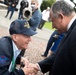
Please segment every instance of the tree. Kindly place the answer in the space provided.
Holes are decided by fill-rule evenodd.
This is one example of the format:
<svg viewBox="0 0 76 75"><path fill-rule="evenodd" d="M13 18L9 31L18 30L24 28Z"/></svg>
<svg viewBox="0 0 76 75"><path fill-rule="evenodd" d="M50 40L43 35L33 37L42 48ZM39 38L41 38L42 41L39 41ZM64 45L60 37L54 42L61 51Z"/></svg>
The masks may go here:
<svg viewBox="0 0 76 75"><path fill-rule="evenodd" d="M75 0L69 0L74 3L75 7L74 5L74 9L76 12L76 2L73 1Z"/></svg>
<svg viewBox="0 0 76 75"><path fill-rule="evenodd" d="M52 7L50 6L57 0L43 0L43 1L40 8L41 8L41 12L42 11L48 7Z"/></svg>

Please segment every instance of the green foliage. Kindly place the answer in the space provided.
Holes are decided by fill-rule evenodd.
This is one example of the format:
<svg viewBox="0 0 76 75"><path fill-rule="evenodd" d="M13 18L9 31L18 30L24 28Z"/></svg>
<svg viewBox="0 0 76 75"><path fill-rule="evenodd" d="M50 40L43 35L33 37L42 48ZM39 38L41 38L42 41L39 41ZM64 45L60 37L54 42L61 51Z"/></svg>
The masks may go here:
<svg viewBox="0 0 76 75"><path fill-rule="evenodd" d="M44 28L45 28L52 30L56 30L52 28L52 22L47 22L44 24Z"/></svg>
<svg viewBox="0 0 76 75"><path fill-rule="evenodd" d="M71 0L69 1L73 2L75 6L74 9L76 13L76 3L74 3L74 1L75 0Z"/></svg>
<svg viewBox="0 0 76 75"><path fill-rule="evenodd" d="M57 0L43 0L43 1L40 8L41 8L41 12L42 11L48 7L52 7L50 6Z"/></svg>
<svg viewBox="0 0 76 75"><path fill-rule="evenodd" d="M73 0L69 0L72 1L73 3Z"/></svg>

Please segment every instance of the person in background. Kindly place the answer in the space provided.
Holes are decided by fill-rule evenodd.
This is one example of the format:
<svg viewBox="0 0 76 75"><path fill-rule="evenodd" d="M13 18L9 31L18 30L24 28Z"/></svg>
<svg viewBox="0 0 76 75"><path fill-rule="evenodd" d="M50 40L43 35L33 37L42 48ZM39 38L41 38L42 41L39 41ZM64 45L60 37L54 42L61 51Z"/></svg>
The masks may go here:
<svg viewBox="0 0 76 75"><path fill-rule="evenodd" d="M51 49L50 47L50 55L56 53L58 47L61 41L65 35L65 33L60 33L57 35L52 36L55 38L56 38L56 39L52 47Z"/></svg>
<svg viewBox="0 0 76 75"><path fill-rule="evenodd" d="M16 8L17 3L18 5L18 0L14 0L16 1L12 0L10 3L10 4L8 8L7 13L5 17L5 19L8 15L10 11L11 12L9 20L10 19L11 19L13 15Z"/></svg>
<svg viewBox="0 0 76 75"><path fill-rule="evenodd" d="M43 10L42 14L42 18L40 23L38 27L40 29L42 29L46 21L47 22L49 19L50 7L48 7L44 10Z"/></svg>
<svg viewBox="0 0 76 75"><path fill-rule="evenodd" d="M18 19L23 19L23 9L27 7L29 6L27 5L29 5L27 0L25 1L26 0L22 0L20 4L20 9L18 17Z"/></svg>
<svg viewBox="0 0 76 75"><path fill-rule="evenodd" d="M48 42L47 45L46 49L43 55L40 56L44 57L48 57L47 56L50 49L50 54L52 54L56 52L59 44L62 39L64 35L64 33L60 33L56 30L55 30L50 37Z"/></svg>
<svg viewBox="0 0 76 75"><path fill-rule="evenodd" d="M38 0L31 0L31 4L32 12L32 16L28 22L29 22L31 28L35 31L36 31L40 23L42 15L40 10L38 8L39 4Z"/></svg>
<svg viewBox="0 0 76 75"><path fill-rule="evenodd" d="M34 70L34 68L29 68L24 65L25 66L23 66L19 69L16 68L17 63L18 64L23 65L21 64L20 63L24 62L22 63L28 62L27 59L26 60L23 56L22 58L23 54L22 51L23 51L28 48L28 45L31 40L31 36L35 35L36 33L36 32L32 30L28 24L25 23L27 22L20 20L16 20L14 21L10 24L10 26L9 30L10 36L5 36L1 38L0 39L0 75L26 75L31 74ZM20 62L21 60L22 62Z"/></svg>

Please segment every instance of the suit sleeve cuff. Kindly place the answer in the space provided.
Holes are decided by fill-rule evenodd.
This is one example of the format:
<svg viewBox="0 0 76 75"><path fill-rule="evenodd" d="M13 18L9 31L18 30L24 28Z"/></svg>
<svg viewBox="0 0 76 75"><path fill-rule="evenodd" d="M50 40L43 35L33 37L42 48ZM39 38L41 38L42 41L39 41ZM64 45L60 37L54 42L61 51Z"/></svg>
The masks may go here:
<svg viewBox="0 0 76 75"><path fill-rule="evenodd" d="M21 75L25 75L22 69L19 69L19 74Z"/></svg>
<svg viewBox="0 0 76 75"><path fill-rule="evenodd" d="M36 64L38 68L40 72L41 70L41 69L38 63L36 63Z"/></svg>

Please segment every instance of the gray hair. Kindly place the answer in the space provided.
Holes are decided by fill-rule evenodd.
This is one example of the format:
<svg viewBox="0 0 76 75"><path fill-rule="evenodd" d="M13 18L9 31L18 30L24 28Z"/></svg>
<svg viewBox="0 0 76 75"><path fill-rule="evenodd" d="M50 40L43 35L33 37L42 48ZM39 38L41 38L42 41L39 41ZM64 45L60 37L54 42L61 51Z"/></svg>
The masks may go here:
<svg viewBox="0 0 76 75"><path fill-rule="evenodd" d="M39 4L38 0L30 0L33 1Z"/></svg>
<svg viewBox="0 0 76 75"><path fill-rule="evenodd" d="M61 13L66 16L69 16L73 13L71 12L75 12L73 7L68 3L64 1L57 1L52 5L51 9L53 14L53 16L58 16L59 13Z"/></svg>
<svg viewBox="0 0 76 75"><path fill-rule="evenodd" d="M37 3L39 3L39 1L37 0L34 1Z"/></svg>

